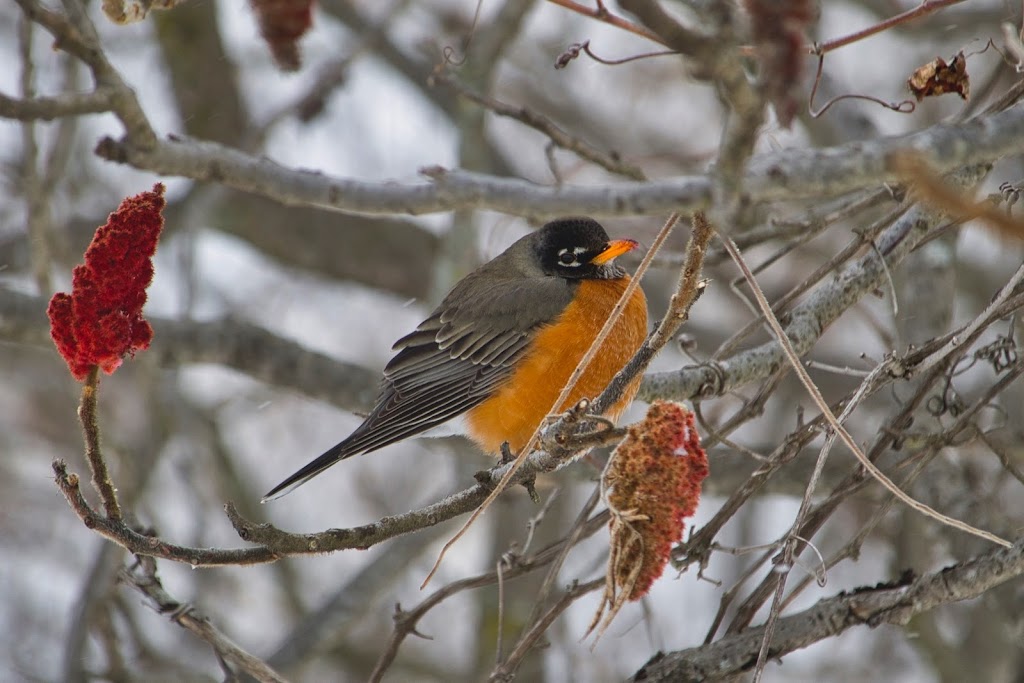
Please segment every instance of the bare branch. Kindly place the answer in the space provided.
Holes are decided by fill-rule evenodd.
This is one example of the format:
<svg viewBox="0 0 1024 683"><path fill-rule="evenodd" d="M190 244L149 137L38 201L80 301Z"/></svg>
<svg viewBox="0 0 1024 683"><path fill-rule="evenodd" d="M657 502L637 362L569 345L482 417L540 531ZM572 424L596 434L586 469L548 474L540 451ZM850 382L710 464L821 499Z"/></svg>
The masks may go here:
<svg viewBox="0 0 1024 683"><path fill-rule="evenodd" d="M549 119L525 107L516 107L474 91L453 78L444 74L435 74L433 80L451 86L460 96L473 102L500 116L514 119L544 134L557 146L575 153L581 158L600 166L611 172L639 181L645 180L645 176L641 168L622 161L616 152L605 152L569 134Z"/></svg>
<svg viewBox="0 0 1024 683"><path fill-rule="evenodd" d="M462 591L494 584L499 582L499 571L492 571L480 575L458 580L440 588L410 610L404 610L397 606L394 617L395 629L374 669L371 680L379 680L391 665L403 641L410 635L416 634L416 628L420 619L441 602ZM589 537L607 525L609 517L606 511L588 519L584 517L581 523L575 526L566 537L526 557L517 557L511 566L503 570L501 580L508 580L536 570L554 562L559 566L565 555L579 542Z"/></svg>
<svg viewBox="0 0 1024 683"><path fill-rule="evenodd" d="M0 93L0 117L24 121L40 120L49 121L62 117L105 112L111 110L113 91L108 88L103 88L87 93L66 93L51 97L38 96L28 99L16 99Z"/></svg>
<svg viewBox="0 0 1024 683"><path fill-rule="evenodd" d="M646 400L656 397L680 400L718 396L738 387L770 376L784 366L785 356L777 341L773 340L723 360L670 372L654 373L646 377L638 396ZM802 302L788 313L790 321L785 330L798 355L805 355L814 345L828 326L867 293L885 282L885 268L873 249L842 269L834 279L822 283ZM939 217L921 208L913 208L875 239L879 252L885 256L889 269L895 268L939 223ZM983 167L972 167L953 175L958 184L970 186L978 182L989 169Z"/></svg>
<svg viewBox="0 0 1024 683"><path fill-rule="evenodd" d="M99 375L99 367L94 365L84 383L78 413L84 434L86 459L92 472L93 484L100 496L107 519L113 523L120 522L121 510L117 499L116 490L111 480L100 446L100 437L97 410Z"/></svg>
<svg viewBox="0 0 1024 683"><path fill-rule="evenodd" d="M81 493L78 475L67 472L66 464L59 460L53 463L57 486L86 527L136 554L161 558L196 566L245 565L273 562L285 556L320 554L350 549L364 549L397 536L430 527L477 509L499 484L513 485L525 482L540 473L553 471L564 464L564 459L542 451L535 451L529 455L515 472L511 472L514 463L505 463L476 474L478 484L418 510L383 518L371 524L345 529L331 529L320 533L300 534L287 533L268 524L255 524L243 518L231 503L225 504L225 512L241 538L259 546L251 549L230 549L186 547L170 543L156 536L143 534L130 527L120 519L112 519L93 510ZM584 446L568 443L561 450L575 455Z"/></svg>
<svg viewBox="0 0 1024 683"><path fill-rule="evenodd" d="M712 183L706 175L592 186L541 186L522 180L437 168L422 170L434 182L411 184L336 178L314 171L289 169L265 158L254 157L218 144L176 137L144 147L130 140L101 139L96 151L103 158L164 175L219 182L229 187L266 196L290 205L307 205L340 211L371 214L396 213L419 214L465 208L492 209L512 214L541 216L562 214L615 215L649 215L692 211L709 206ZM1024 105L1017 104L1007 110L958 125L939 124L921 132L821 149L795 149L754 156L742 176L743 198L748 201L769 201L832 196L901 178L892 158L896 152L915 150L938 172L969 164L988 163L1005 156L1024 152Z"/></svg>
<svg viewBox="0 0 1024 683"><path fill-rule="evenodd" d="M592 7L572 0L547 0L550 2L575 12L595 19L655 42L666 44L658 34L609 12L602 2L597 2L596 6Z"/></svg>
<svg viewBox="0 0 1024 683"><path fill-rule="evenodd" d="M827 638L836 636L854 626L865 625L873 628L883 624L906 625L915 616L949 603L971 599L1007 581L1024 575L1024 540L1017 540L1013 546L994 550L969 560L909 582L871 588L863 588L820 601L809 609L780 619L767 656L773 659ZM631 680L646 683L715 681L750 670L754 666L764 633L763 626L723 638L711 644L658 656L637 672Z"/></svg>
<svg viewBox="0 0 1024 683"><path fill-rule="evenodd" d="M123 569L120 573L120 579L146 597L150 605L158 614L167 615L170 620L208 643L222 660L238 667L261 683L288 683L285 679L261 660L241 648L215 626L193 606L180 602L169 595L156 575L156 562L151 558L140 558L135 567Z"/></svg>
<svg viewBox="0 0 1024 683"><path fill-rule="evenodd" d="M279 558L266 548L232 549L189 548L168 543L154 536L148 536L131 529L120 519L112 520L93 510L81 493L78 475L67 472L66 464L59 460L53 463L57 486L86 527L135 554L158 557L198 566L240 565L257 564L274 561Z"/></svg>
<svg viewBox="0 0 1024 683"><path fill-rule="evenodd" d="M55 38L55 47L67 51L89 66L99 89L109 89L111 100L111 108L124 125L126 133L139 147L147 147L156 141L156 136L133 90L125 83L120 74L107 59L99 44L96 32L84 9L77 0L70 0L64 4L69 16L46 9L35 0L16 0L28 18L44 27Z"/></svg>
<svg viewBox="0 0 1024 683"><path fill-rule="evenodd" d="M845 46L890 29L898 25L926 16L946 7L960 3L965 0L924 0L916 6L901 13L888 18L871 26L842 37L829 40L815 46L810 50L815 54L823 54Z"/></svg>

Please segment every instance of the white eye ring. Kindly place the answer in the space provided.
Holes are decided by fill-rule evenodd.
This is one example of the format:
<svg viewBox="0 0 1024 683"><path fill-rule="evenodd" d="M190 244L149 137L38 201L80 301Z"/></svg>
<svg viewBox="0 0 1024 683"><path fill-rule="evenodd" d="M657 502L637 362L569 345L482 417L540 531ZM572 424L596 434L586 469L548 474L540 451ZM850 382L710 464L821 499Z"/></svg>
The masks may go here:
<svg viewBox="0 0 1024 683"><path fill-rule="evenodd" d="M571 251L567 248L560 249L558 253L558 260L560 265L570 267L577 267L581 265L576 257L580 253L585 252L585 248L577 247Z"/></svg>

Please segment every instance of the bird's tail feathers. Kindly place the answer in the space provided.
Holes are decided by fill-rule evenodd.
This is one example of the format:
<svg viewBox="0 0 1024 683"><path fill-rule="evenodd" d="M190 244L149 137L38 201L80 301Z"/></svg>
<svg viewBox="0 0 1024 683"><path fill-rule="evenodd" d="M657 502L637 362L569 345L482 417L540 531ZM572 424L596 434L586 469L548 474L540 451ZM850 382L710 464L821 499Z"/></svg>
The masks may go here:
<svg viewBox="0 0 1024 683"><path fill-rule="evenodd" d="M359 450L349 449L350 439L346 439L330 449L312 461L283 481L266 494L261 500L261 504L281 498L341 460L357 454Z"/></svg>

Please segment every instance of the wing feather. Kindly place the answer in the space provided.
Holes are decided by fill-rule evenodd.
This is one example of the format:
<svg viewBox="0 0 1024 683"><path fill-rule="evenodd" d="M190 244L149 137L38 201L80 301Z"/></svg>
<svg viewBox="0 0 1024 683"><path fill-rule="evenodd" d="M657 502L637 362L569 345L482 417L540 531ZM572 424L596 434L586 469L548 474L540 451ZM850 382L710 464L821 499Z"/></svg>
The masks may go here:
<svg viewBox="0 0 1024 683"><path fill-rule="evenodd" d="M376 405L361 425L347 438L319 456L268 493L264 500L281 497L339 460L390 445L448 421L485 401L512 373L516 362L527 350L537 331L557 318L571 300L576 285L563 279L522 272L529 260L512 255L510 250L461 281L432 315L393 346L397 353L386 366ZM531 305L523 305L523 298L528 292ZM506 277L495 277L494 270L506 273Z"/></svg>

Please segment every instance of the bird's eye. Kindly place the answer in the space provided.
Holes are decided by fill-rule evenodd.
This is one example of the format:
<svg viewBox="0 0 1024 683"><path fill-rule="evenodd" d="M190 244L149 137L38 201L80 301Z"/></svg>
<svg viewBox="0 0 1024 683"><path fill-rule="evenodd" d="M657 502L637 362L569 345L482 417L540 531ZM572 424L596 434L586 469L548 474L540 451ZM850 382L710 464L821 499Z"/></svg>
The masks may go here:
<svg viewBox="0 0 1024 683"><path fill-rule="evenodd" d="M573 264L576 260L576 254L569 252L564 252L559 255L559 262L563 265L569 265Z"/></svg>

